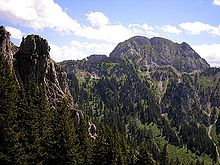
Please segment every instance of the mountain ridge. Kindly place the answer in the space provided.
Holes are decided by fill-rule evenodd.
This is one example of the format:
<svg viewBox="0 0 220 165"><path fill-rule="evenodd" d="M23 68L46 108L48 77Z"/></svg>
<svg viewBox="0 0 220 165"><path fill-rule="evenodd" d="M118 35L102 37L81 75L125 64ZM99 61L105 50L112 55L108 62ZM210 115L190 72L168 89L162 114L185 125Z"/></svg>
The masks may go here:
<svg viewBox="0 0 220 165"><path fill-rule="evenodd" d="M180 44L172 42L171 40L166 39L158 37L156 37L149 39L145 37L141 36L136 36L118 44L115 48L110 54L109 57L112 58L123 58L125 57L138 64L145 66L153 66L151 65L161 66L170 65L177 69L178 71L183 72L191 72L195 70L201 70L210 67L208 63L197 54L188 44L184 42Z"/></svg>
<svg viewBox="0 0 220 165"><path fill-rule="evenodd" d="M143 128L148 129L151 122L156 124L169 144L180 147L186 146L189 150L193 152L205 153L211 156L214 161L219 161L217 144L210 137L206 129L211 128L214 132L214 125L220 121L220 117L218 117L220 105L220 97L219 82L220 69L211 67L186 43L177 44L162 38L156 38L150 39L143 37L135 37L121 43L114 49L119 49L119 53L111 54L110 57L103 59L97 56L99 60L97 61L83 60L71 61L64 61L60 63L66 70L69 78L70 86L77 84L77 88L72 88L71 94L77 94L77 105L82 108L86 109L85 113L92 117L98 123L101 121L119 129L128 139L128 141L132 139L137 143L145 139L145 132ZM181 70L181 63L167 65L163 64L159 65L153 58L144 58L147 52L152 45L157 45L163 49L168 48L168 52L176 52L185 60L186 70ZM219 136L219 133L213 133L214 136ZM157 160L155 153L151 152L155 157L153 158ZM155 144L149 144L152 148ZM156 50L157 46L151 47ZM158 57L164 54L163 51ZM171 56L168 60L172 61ZM151 135L146 134L147 138ZM163 47L164 43L168 45ZM135 138L139 139L136 142Z"/></svg>
<svg viewBox="0 0 220 165"><path fill-rule="evenodd" d="M75 60L64 61L58 64L50 58L50 48L46 40L37 35L29 35L22 39L20 47L15 47L10 41L10 35L4 28L0 28L0 86L0 137L0 163L5 164L107 164L143 164L147 162L151 164L185 164L217 164L219 160L220 122L220 68L211 68L207 65L203 65L200 57L186 43L176 44L169 40L159 38L147 39L143 37L136 37L132 38L133 46L128 39L129 46L124 55L119 54L119 58L102 55L92 55L86 59L74 61ZM186 70L181 70L181 66L161 63L159 56L172 51L179 52L183 59L189 58ZM148 52L152 53L150 58L146 57ZM168 62L174 60L169 56ZM193 64L201 62L201 66ZM191 61L193 67L190 67Z"/></svg>

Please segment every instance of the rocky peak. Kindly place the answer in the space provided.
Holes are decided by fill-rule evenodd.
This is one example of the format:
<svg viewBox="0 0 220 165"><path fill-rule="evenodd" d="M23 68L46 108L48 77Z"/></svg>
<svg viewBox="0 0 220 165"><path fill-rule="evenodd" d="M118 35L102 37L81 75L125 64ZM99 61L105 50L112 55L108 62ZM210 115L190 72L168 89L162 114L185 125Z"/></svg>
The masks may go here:
<svg viewBox="0 0 220 165"><path fill-rule="evenodd" d="M145 45L149 45L150 43L148 38L139 36L135 36L123 42L119 43L116 47L110 54L110 58L125 58L125 57L133 61L138 61L142 59L143 52L142 54L143 49L142 49Z"/></svg>
<svg viewBox="0 0 220 165"><path fill-rule="evenodd" d="M15 60L14 64L18 81L21 85L25 84L30 77L34 79L34 80L38 85L41 84L44 86L47 94L48 100L54 106L58 100L59 102L62 98L66 98L70 101L68 102L73 105L73 101L69 89L67 79L67 75L60 65L56 64L50 57L50 47L47 40L42 38L38 35L29 35L25 38L23 38L19 49L15 55Z"/></svg>
<svg viewBox="0 0 220 165"><path fill-rule="evenodd" d="M37 35L29 35L25 38L23 38L18 52L17 52L15 56L16 60L15 65L18 71L19 77L22 83L26 82L26 81L30 76L34 76L35 81L39 84L44 82L46 71L48 67L49 54L50 48L48 44L47 40L44 39Z"/></svg>
<svg viewBox="0 0 220 165"><path fill-rule="evenodd" d="M174 43L171 41L171 40L159 37L154 37L150 39L150 44L153 45L170 45Z"/></svg>
<svg viewBox="0 0 220 165"><path fill-rule="evenodd" d="M9 63L12 69L12 63L13 55L11 49L10 34L10 33L6 31L6 29L2 26L0 26L0 51L2 56L3 54L4 58L6 58Z"/></svg>
<svg viewBox="0 0 220 165"><path fill-rule="evenodd" d="M137 36L129 39L123 42L118 44L114 50L110 53L110 58L127 58L137 64L144 66L164 66L171 65L176 69L181 72L191 72L195 70L201 70L209 68L209 64L196 53L188 44L184 42L181 44L175 43L170 40L158 37L156 37L149 39L145 37Z"/></svg>
<svg viewBox="0 0 220 165"><path fill-rule="evenodd" d="M2 55L6 57L11 64L11 69L15 71L13 75L17 81L18 86L25 89L25 84L30 80L28 79L34 80L37 86L41 85L43 87L45 94L45 98L49 105L51 109L55 109L61 105L59 104L65 101L71 109L72 113L76 112L75 113L74 118L76 123L80 124L80 122L84 117L82 111L74 109L74 104L73 99L70 93L70 89L68 85L67 74L62 66L53 61L50 57L50 47L47 40L43 38L38 35L28 35L27 37L23 37L19 48L14 45L10 40L10 34L6 31L4 27L0 26L0 56ZM96 139L96 128L94 124L88 122L88 134L92 139ZM14 54L14 59L12 58ZM13 60L14 62L12 66Z"/></svg>

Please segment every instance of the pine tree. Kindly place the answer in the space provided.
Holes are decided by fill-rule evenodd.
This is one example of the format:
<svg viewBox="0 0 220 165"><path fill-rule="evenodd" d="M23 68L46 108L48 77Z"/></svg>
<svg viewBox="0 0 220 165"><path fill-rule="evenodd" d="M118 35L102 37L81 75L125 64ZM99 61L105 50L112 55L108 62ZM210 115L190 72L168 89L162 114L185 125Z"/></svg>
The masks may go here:
<svg viewBox="0 0 220 165"><path fill-rule="evenodd" d="M78 146L77 146L75 130L73 118L72 120L71 115L71 110L67 105L66 101L64 100L57 104L57 106L51 109L52 113L52 117L51 121L52 123L51 127L52 131L49 138L49 142L46 149L47 149L48 155L47 164L72 164L76 163L77 157L78 159L77 151L76 151Z"/></svg>
<svg viewBox="0 0 220 165"><path fill-rule="evenodd" d="M161 153L160 159L160 163L161 165L165 165L169 164L169 161L167 148L167 144L165 144Z"/></svg>
<svg viewBox="0 0 220 165"><path fill-rule="evenodd" d="M22 135L20 139L21 143L25 150L25 152L24 156L28 164L29 163L43 163L47 160L48 156L47 150L45 149L47 145L48 141L48 136L52 135L51 134L51 119L49 116L49 109L43 87L39 86L35 83L33 79L29 79L24 85L23 89L20 93L20 99L18 109L18 117L17 117L19 128L21 132Z"/></svg>
<svg viewBox="0 0 220 165"><path fill-rule="evenodd" d="M79 146L78 150L78 154L81 155L77 163L80 164L92 164L92 154L93 148L92 139L90 139L88 132L88 119L84 118L83 117L80 121L79 125L77 125L76 129L76 133L77 139Z"/></svg>
<svg viewBox="0 0 220 165"><path fill-rule="evenodd" d="M103 125L102 124L99 128L98 136L95 142L93 157L93 164L102 164L104 165L113 164L114 157L114 153L113 140L111 130L110 128Z"/></svg>
<svg viewBox="0 0 220 165"><path fill-rule="evenodd" d="M18 95L18 86L15 80L14 74L8 63L7 59L4 58L2 54L0 54L0 164L9 164L18 162L22 157L23 150L19 142L19 139L20 135L18 126L17 121L17 105L19 100Z"/></svg>
<svg viewBox="0 0 220 165"><path fill-rule="evenodd" d="M139 155L138 153L137 159L138 159L136 163L142 165L142 164L145 165L153 165L154 163L154 162L147 149L147 147L145 143L142 143L139 147Z"/></svg>

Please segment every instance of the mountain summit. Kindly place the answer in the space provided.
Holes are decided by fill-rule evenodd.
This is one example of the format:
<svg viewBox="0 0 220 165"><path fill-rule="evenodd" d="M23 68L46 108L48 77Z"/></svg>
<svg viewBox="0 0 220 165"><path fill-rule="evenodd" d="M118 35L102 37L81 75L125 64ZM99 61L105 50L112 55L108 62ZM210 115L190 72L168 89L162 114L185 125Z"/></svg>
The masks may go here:
<svg viewBox="0 0 220 165"><path fill-rule="evenodd" d="M183 72L191 72L195 70L202 70L210 67L208 63L197 54L188 44L184 42L180 44L176 43L173 42L167 39L156 37L150 39L145 37L139 36L135 36L123 42L119 43L116 47L110 54L110 58L127 58L132 61L138 64L140 64L146 66L163 66L170 65L177 69L178 71Z"/></svg>

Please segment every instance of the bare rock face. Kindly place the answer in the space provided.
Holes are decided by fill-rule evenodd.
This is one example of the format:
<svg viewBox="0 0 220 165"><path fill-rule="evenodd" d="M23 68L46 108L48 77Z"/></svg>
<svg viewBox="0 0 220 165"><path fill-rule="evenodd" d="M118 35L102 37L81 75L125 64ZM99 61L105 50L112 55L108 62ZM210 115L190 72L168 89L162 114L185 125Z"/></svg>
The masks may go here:
<svg viewBox="0 0 220 165"><path fill-rule="evenodd" d="M74 121L76 125L79 124L84 117L82 111L75 109L72 97L69 88L67 78L67 74L61 65L54 62L50 57L50 47L46 39L44 39L37 35L29 35L25 38L23 38L21 44L19 48L14 45L10 40L10 33L6 31L4 27L0 25L0 56L2 56L10 63L11 69L15 71L15 75L19 86L22 88L28 80L35 81L36 85L43 86L46 94L46 98L49 104L52 108L56 108L59 104L57 103L63 102L64 98L68 102L68 106L72 108ZM96 128L94 124L89 123L88 128L88 134L93 140L96 136Z"/></svg>
<svg viewBox="0 0 220 165"><path fill-rule="evenodd" d="M34 76L34 78L37 84L43 83L45 77L46 71L48 67L49 55L50 48L46 40L37 35L30 35L25 38L23 38L20 47L19 51L17 52L15 56L16 60L15 67L16 67L22 83L26 82L30 76Z"/></svg>
<svg viewBox="0 0 220 165"><path fill-rule="evenodd" d="M95 140L97 136L96 131L96 127L93 123L89 122L87 124L89 136L92 140Z"/></svg>
<svg viewBox="0 0 220 165"><path fill-rule="evenodd" d="M70 94L67 79L67 75L60 65L56 64L53 60L50 59L50 48L46 39L44 39L37 35L29 35L25 38L23 38L20 47L18 51L15 55L15 60L14 64L17 75L18 81L22 85L26 83L30 77L39 85L43 85L46 89L48 100L51 104L57 104L55 103L63 98L67 98L70 104L73 105L72 98Z"/></svg>
<svg viewBox="0 0 220 165"><path fill-rule="evenodd" d="M7 60L11 67L12 69L12 61L13 57L12 48L11 50L12 45L10 41L10 33L6 31L6 29L2 26L0 26L0 52L3 57L3 58L7 59Z"/></svg>
<svg viewBox="0 0 220 165"><path fill-rule="evenodd" d="M83 113L81 112L83 111L77 110L73 110L73 116L75 124L76 125L80 124L81 121L84 117Z"/></svg>
<svg viewBox="0 0 220 165"><path fill-rule="evenodd" d="M197 70L202 70L206 69L210 67L208 63L197 54L188 44L184 42L180 44L171 41L167 39L156 37L149 39L145 37L140 36L136 36L118 44L114 50L110 53L110 58L127 58L133 62L139 65L146 66L165 66L169 65L181 72L191 72Z"/></svg>

